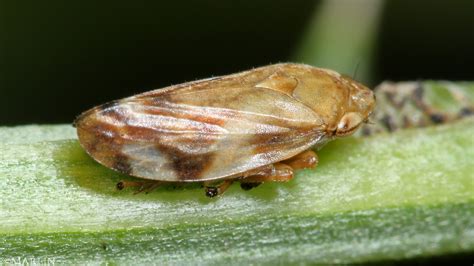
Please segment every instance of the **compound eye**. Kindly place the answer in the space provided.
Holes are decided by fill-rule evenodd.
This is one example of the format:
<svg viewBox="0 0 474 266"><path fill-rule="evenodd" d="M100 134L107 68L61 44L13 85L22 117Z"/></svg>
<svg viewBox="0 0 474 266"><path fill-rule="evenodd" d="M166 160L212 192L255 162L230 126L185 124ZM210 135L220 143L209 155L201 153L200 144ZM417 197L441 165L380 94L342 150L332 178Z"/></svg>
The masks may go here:
<svg viewBox="0 0 474 266"><path fill-rule="evenodd" d="M336 136L346 136L352 134L359 126L363 121L363 119L358 113L352 112L351 112L344 114L344 115L339 122L336 131Z"/></svg>

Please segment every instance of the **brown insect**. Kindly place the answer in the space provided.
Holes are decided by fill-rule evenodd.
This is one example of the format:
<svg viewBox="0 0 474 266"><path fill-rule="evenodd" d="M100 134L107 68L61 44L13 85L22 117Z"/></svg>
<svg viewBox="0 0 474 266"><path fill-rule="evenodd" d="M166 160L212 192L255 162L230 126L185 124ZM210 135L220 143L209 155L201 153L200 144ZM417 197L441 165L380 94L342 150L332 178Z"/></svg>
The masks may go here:
<svg viewBox="0 0 474 266"><path fill-rule="evenodd" d="M373 92L354 80L330 70L299 64L286 63L266 66L235 74L176 85L100 105L81 114L75 122L80 143L94 159L105 166L120 172L152 181L148 182L121 182L116 185L120 189L130 186L152 189L162 183L171 182L204 182L207 197L212 197L221 194L235 181L241 182L241 187L246 190L268 181L287 181L293 178L293 169L315 167L318 161L316 153L312 150L335 138L352 134L362 123L366 122L375 105Z"/></svg>

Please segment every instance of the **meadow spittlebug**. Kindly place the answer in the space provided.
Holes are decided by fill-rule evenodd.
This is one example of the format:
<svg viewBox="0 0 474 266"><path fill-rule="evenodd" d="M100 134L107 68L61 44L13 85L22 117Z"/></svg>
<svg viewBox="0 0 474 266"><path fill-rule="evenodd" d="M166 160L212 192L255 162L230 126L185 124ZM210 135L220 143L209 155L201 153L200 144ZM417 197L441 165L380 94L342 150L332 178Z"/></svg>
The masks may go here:
<svg viewBox="0 0 474 266"><path fill-rule="evenodd" d="M212 197L221 194L235 181L240 181L242 189L249 189L267 181L287 181L292 178L294 169L315 167L318 161L315 150L331 139L352 134L362 123L366 122L375 105L375 99L371 90L348 77L329 70L301 64L285 63L262 67L239 73L171 86L100 105L81 114L75 122L80 143L91 157L103 165L122 173L153 181L135 182L119 182L118 188L148 184L147 190L165 182L204 182L207 197Z"/></svg>

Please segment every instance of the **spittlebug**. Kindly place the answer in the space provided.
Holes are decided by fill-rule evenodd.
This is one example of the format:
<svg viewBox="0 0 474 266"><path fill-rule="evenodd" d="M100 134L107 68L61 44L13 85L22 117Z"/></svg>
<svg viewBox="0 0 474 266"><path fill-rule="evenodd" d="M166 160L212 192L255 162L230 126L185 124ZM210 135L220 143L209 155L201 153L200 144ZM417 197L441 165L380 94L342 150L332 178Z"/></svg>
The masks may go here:
<svg viewBox="0 0 474 266"><path fill-rule="evenodd" d="M104 166L129 175L149 180L152 188L163 182L203 182L207 196L212 197L223 193L233 181L240 181L242 189L249 189L267 181L287 181L293 178L293 169L315 167L319 159L314 151L331 139L352 134L362 123L366 122L375 105L375 99L372 91L350 78L332 71L301 64L285 63L266 66L235 74L176 85L100 105L81 114L75 122L80 143L87 153ZM119 182L118 188L140 184L140 182Z"/></svg>

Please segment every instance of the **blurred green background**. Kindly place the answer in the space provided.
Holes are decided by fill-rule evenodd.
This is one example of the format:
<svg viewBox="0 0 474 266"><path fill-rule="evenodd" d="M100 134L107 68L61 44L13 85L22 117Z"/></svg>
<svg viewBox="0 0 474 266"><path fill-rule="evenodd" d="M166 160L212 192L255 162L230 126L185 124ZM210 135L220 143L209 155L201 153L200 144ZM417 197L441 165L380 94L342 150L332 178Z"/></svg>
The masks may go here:
<svg viewBox="0 0 474 266"><path fill-rule="evenodd" d="M398 80L437 79L460 80L474 80L474 0L461 1L357 0L333 1L340 3L339 7L328 7L328 2L296 0L226 1L68 1L14 1L0 0L0 126L33 123L70 123L80 112L100 103L152 89L216 75L221 75L276 62L293 61L328 67L352 76L358 64L362 72L355 77L373 86L385 79Z"/></svg>

